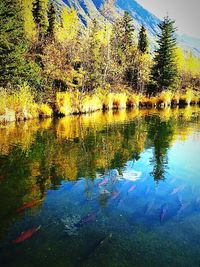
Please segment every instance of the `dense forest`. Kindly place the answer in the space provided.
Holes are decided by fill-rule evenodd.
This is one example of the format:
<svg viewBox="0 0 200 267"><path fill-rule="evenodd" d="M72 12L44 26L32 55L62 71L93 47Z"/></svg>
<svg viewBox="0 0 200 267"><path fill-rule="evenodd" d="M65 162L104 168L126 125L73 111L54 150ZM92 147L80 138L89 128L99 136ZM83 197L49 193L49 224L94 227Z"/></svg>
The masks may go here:
<svg viewBox="0 0 200 267"><path fill-rule="evenodd" d="M200 58L196 57L189 51L185 51L177 46L175 22L166 16L159 25L159 32L157 36L157 46L152 52L152 46L148 38L147 32L143 24L137 35L131 16L125 11L123 16L116 19L113 23L101 23L96 20L88 22L84 25L73 8L65 7L61 10L55 5L47 0L8 0L0 2L0 117L0 121L22 120L37 117L49 117L54 114L63 115L75 113L84 113L102 109L122 108L136 106L136 107L169 106L169 105L199 103L200 97Z"/></svg>

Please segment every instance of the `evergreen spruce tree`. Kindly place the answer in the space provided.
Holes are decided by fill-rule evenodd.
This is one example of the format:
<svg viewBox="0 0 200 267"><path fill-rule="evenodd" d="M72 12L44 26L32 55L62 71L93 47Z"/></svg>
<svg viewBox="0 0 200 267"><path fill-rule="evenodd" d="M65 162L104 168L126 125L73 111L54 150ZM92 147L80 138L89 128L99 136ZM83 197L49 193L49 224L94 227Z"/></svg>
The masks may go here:
<svg viewBox="0 0 200 267"><path fill-rule="evenodd" d="M138 49L143 53L147 53L148 51L148 42L146 30L144 26L142 24L142 26L139 33L138 45Z"/></svg>
<svg viewBox="0 0 200 267"><path fill-rule="evenodd" d="M123 35L122 44L123 50L125 50L133 44L133 35L134 29L133 24L133 20L127 11L125 11L124 14L122 21L122 28L124 33Z"/></svg>
<svg viewBox="0 0 200 267"><path fill-rule="evenodd" d="M5 86L9 83L17 83L21 80L27 75L26 71L27 65L26 67L25 55L27 48L27 43L24 34L22 7L19 2L20 1L14 0L8 0L4 1L0 1L0 19L1 23L0 32L0 86Z"/></svg>
<svg viewBox="0 0 200 267"><path fill-rule="evenodd" d="M48 14L48 25L49 23L47 31L48 32L48 36L52 38L54 37L56 24L56 12L55 7L53 3L51 3L49 7Z"/></svg>
<svg viewBox="0 0 200 267"><path fill-rule="evenodd" d="M152 69L152 78L156 85L156 90L159 91L165 90L171 88L172 88L176 85L178 72L177 68L176 59L176 41L175 34L174 21L172 20L168 17L166 17L159 25L160 30L162 34L158 34L158 46L159 46L156 52L154 60L155 64Z"/></svg>
<svg viewBox="0 0 200 267"><path fill-rule="evenodd" d="M48 19L47 15L48 7L48 0L34 0L33 2L33 6L32 13L33 11L34 20L37 26L39 39L40 41L46 35L48 27Z"/></svg>

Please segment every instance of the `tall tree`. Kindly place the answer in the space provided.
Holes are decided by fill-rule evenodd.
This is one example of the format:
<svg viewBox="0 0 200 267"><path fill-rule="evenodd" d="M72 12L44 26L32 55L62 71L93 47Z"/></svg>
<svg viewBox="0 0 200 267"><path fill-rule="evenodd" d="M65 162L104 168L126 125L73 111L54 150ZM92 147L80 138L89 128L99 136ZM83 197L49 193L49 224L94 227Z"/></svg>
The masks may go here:
<svg viewBox="0 0 200 267"><path fill-rule="evenodd" d="M24 28L22 12L22 8L18 0L8 0L6 1L0 1L0 19L1 23L0 32L0 86L5 86L9 83L17 82L23 78L26 72L26 64L24 55L27 49L27 45L24 34Z"/></svg>
<svg viewBox="0 0 200 267"><path fill-rule="evenodd" d="M48 19L47 15L48 5L48 0L34 0L33 2L33 6L32 13L33 11L34 20L37 26L39 39L40 40L46 35L48 27Z"/></svg>
<svg viewBox="0 0 200 267"><path fill-rule="evenodd" d="M110 43L111 41L111 52L112 70L110 78L111 82L112 83L116 83L120 84L124 82L124 80L130 80L132 75L132 68L130 71L130 66L131 66L134 59L135 50L135 46L133 40L133 34L134 30L133 21L128 12L124 12L124 16L121 18L116 20L114 24L113 23L113 28Z"/></svg>
<svg viewBox="0 0 200 267"><path fill-rule="evenodd" d="M142 24L139 34L138 45L138 49L143 53L147 53L148 51L148 40L147 36L146 29Z"/></svg>
<svg viewBox="0 0 200 267"><path fill-rule="evenodd" d="M24 28L25 34L28 40L32 41L33 43L35 40L37 35L36 26L33 15L32 9L34 0L28 0L30 1L24 0L22 0L23 11L24 21Z"/></svg>
<svg viewBox="0 0 200 267"><path fill-rule="evenodd" d="M131 46L133 43L133 35L134 29L133 24L133 20L127 11L125 11L124 14L122 22L123 32L124 30L123 39L123 46L124 50Z"/></svg>
<svg viewBox="0 0 200 267"><path fill-rule="evenodd" d="M53 38L55 33L56 23L56 11L55 7L53 3L51 3L49 7L48 14L48 28L47 30L49 37Z"/></svg>
<svg viewBox="0 0 200 267"><path fill-rule="evenodd" d="M165 17L163 21L158 25L161 32L158 36L158 49L156 50L155 57L154 59L155 63L152 69L152 78L156 85L156 91L160 91L175 87L176 86L178 73L176 59L176 43L175 32L174 21L169 18L170 17Z"/></svg>
<svg viewBox="0 0 200 267"><path fill-rule="evenodd" d="M61 27L59 27L56 33L56 37L59 41L63 43L67 43L71 45L77 38L79 29L79 19L77 13L73 7L69 9L64 7L61 13Z"/></svg>

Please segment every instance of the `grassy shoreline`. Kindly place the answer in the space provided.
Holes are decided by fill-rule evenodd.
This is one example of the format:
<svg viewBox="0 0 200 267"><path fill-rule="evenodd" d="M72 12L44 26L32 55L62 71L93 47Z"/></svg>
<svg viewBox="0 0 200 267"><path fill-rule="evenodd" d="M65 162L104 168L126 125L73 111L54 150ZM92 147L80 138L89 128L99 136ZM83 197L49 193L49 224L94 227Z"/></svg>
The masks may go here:
<svg viewBox="0 0 200 267"><path fill-rule="evenodd" d="M0 123L5 123L15 121L22 121L37 118L46 118L56 116L65 116L73 114L84 114L94 112L100 110L114 110L132 108L161 108L179 106L196 105L200 105L200 95L196 93L193 89L188 89L183 92L177 92L173 94L171 91L165 91L155 96L149 96L141 94L126 92L99 94L95 93L91 94L84 94L77 92L59 92L55 94L55 99L46 103L37 103L34 99L34 97L29 87L25 85L13 93L9 93L4 91L0 91Z"/></svg>

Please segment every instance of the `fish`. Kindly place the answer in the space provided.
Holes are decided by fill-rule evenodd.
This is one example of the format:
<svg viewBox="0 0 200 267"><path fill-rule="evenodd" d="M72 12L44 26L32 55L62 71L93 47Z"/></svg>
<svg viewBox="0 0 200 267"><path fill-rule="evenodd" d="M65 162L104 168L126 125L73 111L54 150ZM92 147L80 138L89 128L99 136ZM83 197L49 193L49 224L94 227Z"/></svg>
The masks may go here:
<svg viewBox="0 0 200 267"><path fill-rule="evenodd" d="M198 210L200 209L200 197L199 195L196 199L194 205L195 203L195 209Z"/></svg>
<svg viewBox="0 0 200 267"><path fill-rule="evenodd" d="M177 217L181 215L184 210L189 206L189 203L183 203L180 207L177 212Z"/></svg>
<svg viewBox="0 0 200 267"><path fill-rule="evenodd" d="M38 232L38 231L41 227L41 225L36 228L33 228L21 233L21 235L19 237L12 241L12 243L16 244L21 243L25 241L31 237L37 232Z"/></svg>
<svg viewBox="0 0 200 267"><path fill-rule="evenodd" d="M135 190L136 189L136 185L131 186L128 190L128 194L129 193Z"/></svg>
<svg viewBox="0 0 200 267"><path fill-rule="evenodd" d="M82 182L84 180L81 179L75 182L77 183L74 184L74 188L75 187L79 186Z"/></svg>
<svg viewBox="0 0 200 267"><path fill-rule="evenodd" d="M91 212L93 213L90 213L83 217L79 222L74 225L78 228L79 228L87 224L96 220L96 216L97 216L96 212Z"/></svg>
<svg viewBox="0 0 200 267"><path fill-rule="evenodd" d="M155 201L154 199L150 200L146 205L144 211L145 214L149 213L152 209L154 205Z"/></svg>
<svg viewBox="0 0 200 267"><path fill-rule="evenodd" d="M147 195L150 191L151 187L149 186L147 186L145 190L144 195Z"/></svg>
<svg viewBox="0 0 200 267"><path fill-rule="evenodd" d="M81 259L81 260L85 261L92 257L99 248L101 247L108 241L112 238L112 233L108 234L110 235L105 236L98 241L92 246L87 254L88 255L83 256L85 257Z"/></svg>
<svg viewBox="0 0 200 267"><path fill-rule="evenodd" d="M171 180L170 180L169 184L174 184L176 181L176 179L174 178Z"/></svg>
<svg viewBox="0 0 200 267"><path fill-rule="evenodd" d="M104 180L99 183L99 186L103 186L107 184L109 180L107 179Z"/></svg>
<svg viewBox="0 0 200 267"><path fill-rule="evenodd" d="M164 222L163 221L166 216L166 213L168 209L168 204L166 203L161 206L160 215L160 222Z"/></svg>
<svg viewBox="0 0 200 267"><path fill-rule="evenodd" d="M179 192L181 192L185 189L185 185L181 185L181 186L175 188L171 191L170 195L174 195Z"/></svg>
<svg viewBox="0 0 200 267"><path fill-rule="evenodd" d="M22 206L18 208L17 208L16 212L18 213L22 212L27 209L31 208L38 204L42 202L42 200L36 200L26 203Z"/></svg>
<svg viewBox="0 0 200 267"><path fill-rule="evenodd" d="M179 196L178 195L177 200L179 206L183 206L183 201L181 196Z"/></svg>
<svg viewBox="0 0 200 267"><path fill-rule="evenodd" d="M114 192L111 198L111 200L114 200L119 197L120 193L121 192L116 192L118 191Z"/></svg>

